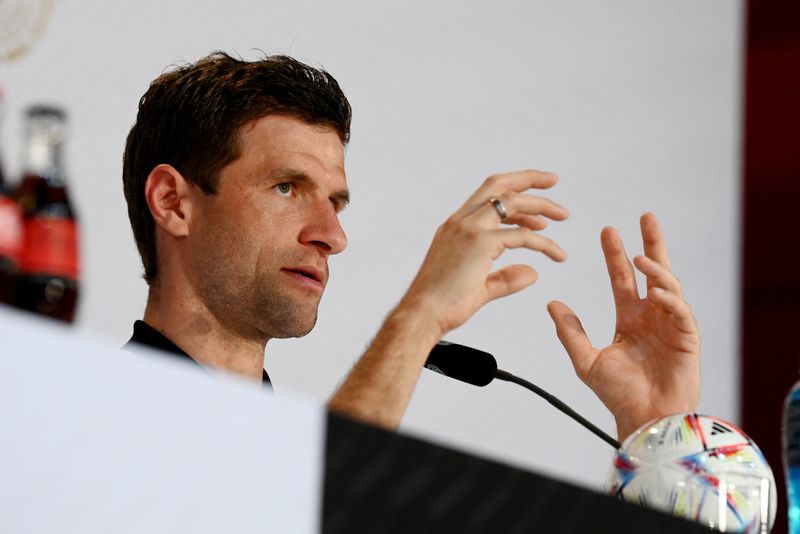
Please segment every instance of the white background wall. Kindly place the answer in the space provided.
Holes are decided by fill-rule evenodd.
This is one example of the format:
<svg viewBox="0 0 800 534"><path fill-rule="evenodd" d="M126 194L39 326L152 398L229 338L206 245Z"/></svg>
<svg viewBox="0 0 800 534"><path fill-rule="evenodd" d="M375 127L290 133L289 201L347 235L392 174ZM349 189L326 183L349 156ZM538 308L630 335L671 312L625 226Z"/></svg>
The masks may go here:
<svg viewBox="0 0 800 534"><path fill-rule="evenodd" d="M571 254L566 264L553 264L535 253L509 252L499 263L528 261L541 271L540 282L522 293L490 305L448 338L494 352L502 367L544 386L611 433L613 421L593 394L576 379L544 307L548 299L561 298L578 312L596 346L609 343L613 330L613 307L598 238L604 224L619 227L631 255L641 252L637 216L650 209L661 217L676 272L694 309L704 338L702 411L737 421L740 123L742 5L730 0L656 2L636 0L415 1L257 2L252 0L111 2L63 0L56 3L46 32L25 57L0 65L0 83L5 87L9 109L3 129L4 154L12 172L17 172L22 109L41 100L66 106L72 118L68 151L71 185L82 223L84 279L78 326L122 343L143 311L146 293L121 190L121 155L140 95L166 66L221 49L254 58L256 49L289 54L329 70L339 81L354 107L353 133L347 159L352 205L342 214L350 248L331 262L332 276L315 331L304 339L270 342L266 362L278 393L292 389L324 401L348 370L413 277L436 227L491 173L529 167L558 171L563 179L550 196L571 209L571 218L546 230ZM425 372L404 422L404 429L464 449L597 487L605 479L610 448L536 397L510 384L495 383L481 390Z"/></svg>

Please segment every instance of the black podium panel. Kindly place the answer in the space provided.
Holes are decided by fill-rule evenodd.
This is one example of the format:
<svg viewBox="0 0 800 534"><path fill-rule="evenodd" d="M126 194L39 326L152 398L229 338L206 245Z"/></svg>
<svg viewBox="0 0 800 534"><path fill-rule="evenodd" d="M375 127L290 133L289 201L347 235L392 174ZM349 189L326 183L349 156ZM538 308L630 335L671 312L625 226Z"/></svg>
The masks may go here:
<svg viewBox="0 0 800 534"><path fill-rule="evenodd" d="M328 416L322 530L325 534L382 533L527 533L531 532L556 533L710 533L704 527L559 481L411 438L373 428L333 415Z"/></svg>

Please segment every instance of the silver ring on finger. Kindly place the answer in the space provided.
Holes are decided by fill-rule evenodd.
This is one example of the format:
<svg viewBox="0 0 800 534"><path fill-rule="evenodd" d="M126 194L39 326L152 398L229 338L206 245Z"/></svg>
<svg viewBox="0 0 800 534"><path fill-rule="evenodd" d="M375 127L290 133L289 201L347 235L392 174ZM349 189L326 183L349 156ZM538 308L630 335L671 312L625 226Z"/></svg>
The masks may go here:
<svg viewBox="0 0 800 534"><path fill-rule="evenodd" d="M507 219L508 213L505 206L501 200L495 197L493 197L488 200L493 206L497 213L500 218L500 221L503 222Z"/></svg>

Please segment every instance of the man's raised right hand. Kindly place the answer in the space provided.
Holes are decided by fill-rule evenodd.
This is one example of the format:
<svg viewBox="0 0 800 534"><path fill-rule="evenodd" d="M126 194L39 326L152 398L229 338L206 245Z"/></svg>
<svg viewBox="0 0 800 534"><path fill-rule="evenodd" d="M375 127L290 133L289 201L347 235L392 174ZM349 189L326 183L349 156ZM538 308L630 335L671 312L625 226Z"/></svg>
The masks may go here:
<svg viewBox="0 0 800 534"><path fill-rule="evenodd" d="M526 193L529 189L548 189L557 183L559 177L553 173L528 170L495 175L487 178L480 188L438 229L423 264L398 308L408 307L426 315L439 330L439 337L463 324L487 302L515 293L533 284L538 278L538 272L528 264L511 265L492 272L492 264L507 248L524 248L540 252L558 262L566 260L566 253L553 241L537 232L547 226L547 219L562 221L570 215L567 209L546 198ZM500 199L508 216L502 220L491 199Z"/></svg>
<svg viewBox="0 0 800 534"><path fill-rule="evenodd" d="M541 252L557 262L566 259L566 254L555 242L537 233L548 225L546 219L563 220L569 215L567 209L548 199L526 193L529 189L548 189L557 183L558 177L551 172L521 171L491 176L437 231L424 262L406 294L386 320L367 350L329 402L332 411L391 430L398 426L414 389L420 372L432 347L448 332L464 323L487 302L517 292L534 283L539 275L531 265L511 265L492 272L492 263L508 248L524 248ZM500 200L507 216L501 221L502 209L498 209L491 199Z"/></svg>

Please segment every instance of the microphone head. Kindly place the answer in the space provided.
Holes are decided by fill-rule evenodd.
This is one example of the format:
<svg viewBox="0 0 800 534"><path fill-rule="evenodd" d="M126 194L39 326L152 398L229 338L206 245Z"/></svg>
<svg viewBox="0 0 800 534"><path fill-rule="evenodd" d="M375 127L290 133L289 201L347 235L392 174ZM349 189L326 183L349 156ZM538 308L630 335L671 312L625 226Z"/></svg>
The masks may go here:
<svg viewBox="0 0 800 534"><path fill-rule="evenodd" d="M497 368L497 362L491 354L480 350L442 340L437 343L429 354L425 367L440 374L478 386L486 386L494 379Z"/></svg>

